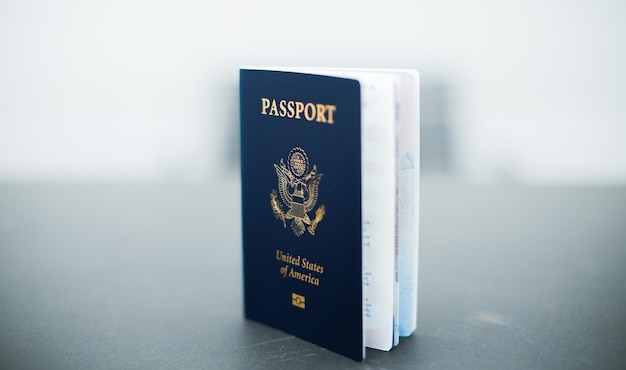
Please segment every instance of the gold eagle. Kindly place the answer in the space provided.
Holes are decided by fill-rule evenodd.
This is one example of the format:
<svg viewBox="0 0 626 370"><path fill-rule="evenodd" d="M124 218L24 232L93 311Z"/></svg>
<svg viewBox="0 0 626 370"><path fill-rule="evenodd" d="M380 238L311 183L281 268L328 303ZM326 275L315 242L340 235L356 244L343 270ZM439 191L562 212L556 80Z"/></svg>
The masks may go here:
<svg viewBox="0 0 626 370"><path fill-rule="evenodd" d="M304 234L306 227L305 225L310 225L308 230L311 235L315 235L315 229L324 216L325 210L324 206L319 207L315 215L315 219L311 220L308 213L314 209L318 200L319 191L319 187L323 174L318 172L316 166L308 173L301 176L296 176L292 170L285 165L282 158L280 163L274 165L278 179L278 192L282 201L288 209L284 214L282 208L282 204L278 201L275 190L270 194L272 208L277 219L282 220L285 228L286 226L286 220L292 220L291 224L291 228L295 235L300 236Z"/></svg>

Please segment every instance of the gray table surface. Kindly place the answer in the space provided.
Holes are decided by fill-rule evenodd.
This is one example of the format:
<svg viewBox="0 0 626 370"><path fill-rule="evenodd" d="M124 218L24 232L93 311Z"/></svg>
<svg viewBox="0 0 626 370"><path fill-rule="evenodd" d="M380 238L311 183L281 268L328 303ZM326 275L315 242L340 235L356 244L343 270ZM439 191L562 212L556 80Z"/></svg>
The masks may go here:
<svg viewBox="0 0 626 370"><path fill-rule="evenodd" d="M239 186L235 177L204 186L117 184L0 185L0 368L31 369L221 368L231 369L274 368L415 368L420 369L483 368L626 368L626 188L582 188L472 187L424 179L422 186L418 331L389 353L368 349L365 364L357 363L294 337L243 318Z"/></svg>

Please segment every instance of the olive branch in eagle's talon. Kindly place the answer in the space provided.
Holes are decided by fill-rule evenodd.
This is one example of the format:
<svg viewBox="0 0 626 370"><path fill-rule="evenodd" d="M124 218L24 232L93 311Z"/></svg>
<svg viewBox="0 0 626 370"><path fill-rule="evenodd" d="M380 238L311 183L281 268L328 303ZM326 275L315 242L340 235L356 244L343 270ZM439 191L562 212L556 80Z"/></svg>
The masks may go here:
<svg viewBox="0 0 626 370"><path fill-rule="evenodd" d="M326 206L322 205L316 210L314 220L312 221L312 225L308 227L308 231L309 231L311 235L315 235L315 231L318 223L321 222L325 214L325 207Z"/></svg>
<svg viewBox="0 0 626 370"><path fill-rule="evenodd" d="M283 225L286 229L286 225L285 216L282 210L282 205L278 199L277 198L277 194L276 190L272 190L271 194L270 195L270 200L273 211L275 217L283 222Z"/></svg>

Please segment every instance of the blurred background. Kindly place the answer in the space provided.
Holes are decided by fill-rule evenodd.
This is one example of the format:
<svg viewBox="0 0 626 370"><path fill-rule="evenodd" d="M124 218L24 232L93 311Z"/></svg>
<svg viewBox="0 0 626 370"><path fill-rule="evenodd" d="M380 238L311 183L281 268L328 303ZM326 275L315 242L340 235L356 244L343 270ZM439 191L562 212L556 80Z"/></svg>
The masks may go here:
<svg viewBox="0 0 626 370"><path fill-rule="evenodd" d="M95 368L274 368L280 367L347 368L329 353L297 341L283 341L281 334L242 319L242 262L239 180L239 66L277 66L411 68L421 72L420 322L419 337L400 345L394 357L369 352L370 367L469 368L625 368L626 248L626 0L515 0L435 1L361 0L276 1L204 0L0 0L0 368L90 369Z"/></svg>
<svg viewBox="0 0 626 370"><path fill-rule="evenodd" d="M238 175L238 67L253 65L339 67L415 68L420 72L422 85L422 170L424 175L482 184L505 183L626 185L626 2L620 0L580 1L372 1L320 1L301 3L290 1L156 1L0 0L0 182L159 182L206 183Z"/></svg>

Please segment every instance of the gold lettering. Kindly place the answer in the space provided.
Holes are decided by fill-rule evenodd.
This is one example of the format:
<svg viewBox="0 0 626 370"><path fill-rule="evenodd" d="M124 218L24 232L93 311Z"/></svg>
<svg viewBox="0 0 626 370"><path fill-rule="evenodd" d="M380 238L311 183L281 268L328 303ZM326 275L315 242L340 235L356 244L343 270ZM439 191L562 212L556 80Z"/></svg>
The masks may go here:
<svg viewBox="0 0 626 370"><path fill-rule="evenodd" d="M278 111L276 101L273 99L271 103L271 105L269 115L273 115L276 116L278 115Z"/></svg>
<svg viewBox="0 0 626 370"><path fill-rule="evenodd" d="M289 118L293 118L295 115L294 105L294 101L289 101L287 104L288 111L287 116Z"/></svg>
<svg viewBox="0 0 626 370"><path fill-rule="evenodd" d="M307 103L305 107L304 115L306 120L311 121L315 118L315 113L316 113L315 109L315 105L312 103ZM310 110L310 115L309 113Z"/></svg>
<svg viewBox="0 0 626 370"><path fill-rule="evenodd" d="M334 105L326 105L326 108L328 112L328 123L330 124L334 124L334 122L333 115L336 110L336 106Z"/></svg>
<svg viewBox="0 0 626 370"><path fill-rule="evenodd" d="M316 104L317 110L317 122L321 122L326 123L325 112L326 110L326 106L322 104Z"/></svg>
<svg viewBox="0 0 626 370"><path fill-rule="evenodd" d="M324 267L310 261L305 258L303 258L301 267L302 267L309 270L322 274L324 273Z"/></svg>
<svg viewBox="0 0 626 370"><path fill-rule="evenodd" d="M262 110L261 114L265 115L267 114L266 111L268 107L269 109L270 104L270 100L267 98L261 98L262 106Z"/></svg>
<svg viewBox="0 0 626 370"><path fill-rule="evenodd" d="M295 101L296 110L296 114L295 118L298 119L302 118L300 116L300 115L304 110L304 104L301 102L297 101L296 103Z"/></svg>
<svg viewBox="0 0 626 370"><path fill-rule="evenodd" d="M308 283L312 285L319 286L320 284L319 278L314 277L311 273L306 274L296 271L292 268L291 269L288 275L292 278Z"/></svg>
<svg viewBox="0 0 626 370"><path fill-rule="evenodd" d="M277 261L281 261L287 263L287 264L280 267L279 272L282 277L289 277L312 285L319 286L320 284L320 277L316 274L324 274L324 267L306 258L299 255L296 258L289 253L279 249L276 249L275 257ZM298 271L298 268L304 269L304 271Z"/></svg>
<svg viewBox="0 0 626 370"><path fill-rule="evenodd" d="M299 119L305 118L309 122L313 121L330 124L334 124L334 114L338 108L335 105L306 102L282 99L277 102L276 99L271 99L263 97L261 99L261 114L275 116Z"/></svg>
<svg viewBox="0 0 626 370"><path fill-rule="evenodd" d="M298 266L300 266L301 257L300 256L296 257L291 256L289 253L285 253L281 250L276 250L276 259L284 262Z"/></svg>

